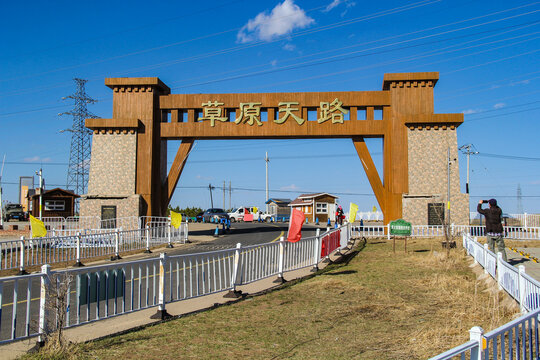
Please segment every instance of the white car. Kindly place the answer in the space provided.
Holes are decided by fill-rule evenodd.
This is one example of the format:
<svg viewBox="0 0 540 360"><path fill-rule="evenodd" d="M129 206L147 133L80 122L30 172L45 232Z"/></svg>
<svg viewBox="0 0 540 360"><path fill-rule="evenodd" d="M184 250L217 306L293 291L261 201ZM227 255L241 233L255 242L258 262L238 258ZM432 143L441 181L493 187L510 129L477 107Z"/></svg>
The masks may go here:
<svg viewBox="0 0 540 360"><path fill-rule="evenodd" d="M253 214L253 221L262 221L271 222L271 215L263 212L259 210L255 211L256 208L252 207L241 207L234 209L228 213L231 222L244 221L244 214Z"/></svg>

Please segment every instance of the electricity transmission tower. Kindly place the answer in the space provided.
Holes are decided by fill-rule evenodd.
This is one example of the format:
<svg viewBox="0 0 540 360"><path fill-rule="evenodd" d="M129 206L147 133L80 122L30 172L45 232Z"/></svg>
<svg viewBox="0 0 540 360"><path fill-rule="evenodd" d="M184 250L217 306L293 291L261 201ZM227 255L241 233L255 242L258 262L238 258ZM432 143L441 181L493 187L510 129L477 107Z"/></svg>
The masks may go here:
<svg viewBox="0 0 540 360"><path fill-rule="evenodd" d="M517 189L517 212L518 214L522 214L523 212L522 195L521 187L519 183Z"/></svg>
<svg viewBox="0 0 540 360"><path fill-rule="evenodd" d="M91 149L91 139L92 131L84 127L86 118L94 118L98 117L87 111L87 104L92 104L97 102L86 94L85 87L86 80L75 78L77 89L75 93L61 99L74 99L74 107L72 111L62 113L58 115L71 115L73 118L72 128L63 130L60 132L72 132L70 151L70 155L67 178L67 183L66 188L72 190L77 194L86 194L89 172ZM78 209L78 202L76 208Z"/></svg>

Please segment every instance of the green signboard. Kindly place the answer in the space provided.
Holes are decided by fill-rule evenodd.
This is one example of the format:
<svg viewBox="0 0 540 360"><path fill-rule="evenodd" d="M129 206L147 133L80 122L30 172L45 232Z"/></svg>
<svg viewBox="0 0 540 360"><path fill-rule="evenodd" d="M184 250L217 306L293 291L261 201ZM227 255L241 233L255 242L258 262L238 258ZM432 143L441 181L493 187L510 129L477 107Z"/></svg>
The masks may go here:
<svg viewBox="0 0 540 360"><path fill-rule="evenodd" d="M408 222L402 219L397 219L399 220L391 221L390 224L390 235L405 236L409 236L411 235L412 227L411 223Z"/></svg>

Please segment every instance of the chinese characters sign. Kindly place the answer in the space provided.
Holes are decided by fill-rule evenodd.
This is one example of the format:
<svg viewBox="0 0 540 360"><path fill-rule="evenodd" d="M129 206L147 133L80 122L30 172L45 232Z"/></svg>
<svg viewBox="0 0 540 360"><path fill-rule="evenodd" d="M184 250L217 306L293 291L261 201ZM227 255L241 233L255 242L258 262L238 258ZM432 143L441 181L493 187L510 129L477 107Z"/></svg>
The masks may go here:
<svg viewBox="0 0 540 360"><path fill-rule="evenodd" d="M330 120L333 123L344 123L344 115L349 113L349 110L343 108L343 102L337 98L330 102L320 102L320 109L318 123L323 123ZM250 102L248 103L240 103L239 107L239 111L234 122L237 124L241 124L245 123L251 126L255 125L262 126L261 113L262 102ZM278 107L278 115L274 122L278 124L282 124L288 121L294 121L300 126L307 120L302 118L301 110L298 102L290 101L288 102L279 102ZM225 104L217 101L209 101L202 104L202 116L197 118L197 121L210 121L210 126L215 127L216 121L227 122L228 118L221 107Z"/></svg>

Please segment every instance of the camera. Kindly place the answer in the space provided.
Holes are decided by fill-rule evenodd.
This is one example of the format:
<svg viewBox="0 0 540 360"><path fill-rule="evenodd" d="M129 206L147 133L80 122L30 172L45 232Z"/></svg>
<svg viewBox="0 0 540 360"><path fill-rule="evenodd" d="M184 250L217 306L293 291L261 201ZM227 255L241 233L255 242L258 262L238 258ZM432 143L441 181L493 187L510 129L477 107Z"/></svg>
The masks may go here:
<svg viewBox="0 0 540 360"><path fill-rule="evenodd" d="M485 204L489 203L489 200L482 200L482 203L487 203Z"/></svg>

